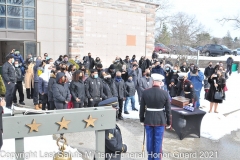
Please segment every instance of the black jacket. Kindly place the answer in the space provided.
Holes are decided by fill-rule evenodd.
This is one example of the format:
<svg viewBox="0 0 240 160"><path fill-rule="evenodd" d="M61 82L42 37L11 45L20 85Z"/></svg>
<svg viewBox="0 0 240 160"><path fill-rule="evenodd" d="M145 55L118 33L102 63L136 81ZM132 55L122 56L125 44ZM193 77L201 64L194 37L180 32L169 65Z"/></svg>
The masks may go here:
<svg viewBox="0 0 240 160"><path fill-rule="evenodd" d="M170 73L170 78L171 76L170 80L173 79L174 79L174 84L177 85L178 81L179 74L178 76L179 71L178 70L175 74L172 70ZM168 85L169 85L169 84L168 83Z"/></svg>
<svg viewBox="0 0 240 160"><path fill-rule="evenodd" d="M122 141L122 137L120 128L116 125L116 128L107 130L105 132L105 153L109 153L105 155L107 156L106 157L105 160L120 160L121 158L121 153L125 153L127 151L127 147Z"/></svg>
<svg viewBox="0 0 240 160"><path fill-rule="evenodd" d="M125 84L123 79L119 82L117 82L114 78L114 82L117 88L118 98L121 99L125 98L126 97L125 92Z"/></svg>
<svg viewBox="0 0 240 160"><path fill-rule="evenodd" d="M154 87L144 90L142 95L140 107L140 122L144 122L145 125L154 126L170 125L171 123L171 108L168 93L157 86L152 86ZM146 107L147 108L156 109L165 109L165 111L147 111Z"/></svg>
<svg viewBox="0 0 240 160"><path fill-rule="evenodd" d="M58 83L59 80L61 78L66 75L62 72L59 72L56 77L56 81L57 83L54 83L52 88L53 94L53 98L55 102L59 102L64 103L66 101L68 101L69 102L71 98L70 97L70 93L69 88L67 83L61 84Z"/></svg>
<svg viewBox="0 0 240 160"><path fill-rule="evenodd" d="M116 85L115 84L111 78L110 81L111 82L106 82L106 80L101 81L103 82L103 100L113 97L117 97L118 96L117 91Z"/></svg>
<svg viewBox="0 0 240 160"><path fill-rule="evenodd" d="M53 84L57 83L56 82L56 76L52 73L51 72L50 78L48 84L48 101L53 101L53 89L52 91Z"/></svg>
<svg viewBox="0 0 240 160"><path fill-rule="evenodd" d="M16 81L16 74L15 69L12 64L8 63L10 62L5 62L2 67L2 77L4 82L6 83L10 82L15 83Z"/></svg>
<svg viewBox="0 0 240 160"><path fill-rule="evenodd" d="M85 87L86 94L87 98L91 99L91 98L93 99L97 97L102 98L103 94L103 87L102 80L100 78L96 78L96 79L91 77L90 75L86 80L85 83L86 86Z"/></svg>
<svg viewBox="0 0 240 160"><path fill-rule="evenodd" d="M205 77L207 77L207 78L211 76L215 71L215 69L211 67L210 69L209 65L207 68L206 66L204 73Z"/></svg>
<svg viewBox="0 0 240 160"><path fill-rule="evenodd" d="M189 68L186 66L181 66L180 69L181 72L185 72L185 73L189 72Z"/></svg>
<svg viewBox="0 0 240 160"><path fill-rule="evenodd" d="M189 98L190 99L190 103L195 103L193 102L197 100L197 98L195 92L194 87L191 81L187 80L186 80L183 82L179 81L177 85L177 96L185 96L185 98ZM191 92L187 94L184 93L187 92Z"/></svg>
<svg viewBox="0 0 240 160"><path fill-rule="evenodd" d="M23 81L23 77L21 69L19 67L15 67L16 77L16 81L19 82Z"/></svg>
<svg viewBox="0 0 240 160"><path fill-rule="evenodd" d="M136 92L135 86L133 81L130 82L128 81L125 82L125 87L126 97L131 97L135 95L135 90Z"/></svg>
<svg viewBox="0 0 240 160"><path fill-rule="evenodd" d="M76 98L79 98L80 100L80 102L78 103L84 102L85 98L85 86L84 82L80 80L79 82L71 81L70 86L70 90L72 97L72 101L76 102Z"/></svg>
<svg viewBox="0 0 240 160"><path fill-rule="evenodd" d="M177 86L175 84L170 86L168 84L168 87L169 93L171 97L176 97L177 93Z"/></svg>
<svg viewBox="0 0 240 160"><path fill-rule="evenodd" d="M229 57L226 62L228 66L229 64L231 67L234 61L231 57Z"/></svg>

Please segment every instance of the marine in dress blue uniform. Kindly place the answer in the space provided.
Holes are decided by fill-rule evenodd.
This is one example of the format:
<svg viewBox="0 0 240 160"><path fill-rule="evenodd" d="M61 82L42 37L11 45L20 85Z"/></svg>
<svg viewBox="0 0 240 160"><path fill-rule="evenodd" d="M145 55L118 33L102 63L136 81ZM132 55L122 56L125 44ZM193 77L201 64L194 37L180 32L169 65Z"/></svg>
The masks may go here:
<svg viewBox="0 0 240 160"><path fill-rule="evenodd" d="M171 110L169 98L168 93L160 88L162 81L164 78L162 75L158 74L152 74L152 77L154 81L153 87L149 89L144 90L143 93L141 101L140 110L140 122L145 124L144 125L146 130L147 149L148 155L148 160L161 160L162 154L162 146L163 136L166 124L167 126L168 124L167 128L170 128L171 120Z"/></svg>

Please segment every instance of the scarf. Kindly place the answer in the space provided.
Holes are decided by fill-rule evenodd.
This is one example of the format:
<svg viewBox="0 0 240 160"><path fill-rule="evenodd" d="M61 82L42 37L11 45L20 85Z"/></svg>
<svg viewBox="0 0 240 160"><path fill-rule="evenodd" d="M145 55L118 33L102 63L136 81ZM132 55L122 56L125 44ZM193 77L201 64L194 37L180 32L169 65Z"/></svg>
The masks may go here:
<svg viewBox="0 0 240 160"><path fill-rule="evenodd" d="M115 80L117 82L121 82L122 80L121 76L120 78L116 77Z"/></svg>

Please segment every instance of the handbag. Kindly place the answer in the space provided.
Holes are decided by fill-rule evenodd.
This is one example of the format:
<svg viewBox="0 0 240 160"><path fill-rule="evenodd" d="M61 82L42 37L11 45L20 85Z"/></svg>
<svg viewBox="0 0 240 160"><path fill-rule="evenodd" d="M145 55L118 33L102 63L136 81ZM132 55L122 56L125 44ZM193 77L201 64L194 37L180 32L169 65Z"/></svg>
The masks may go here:
<svg viewBox="0 0 240 160"><path fill-rule="evenodd" d="M223 100L223 93L224 92L216 91L214 95L214 99L219 100Z"/></svg>
<svg viewBox="0 0 240 160"><path fill-rule="evenodd" d="M228 91L228 89L226 85L225 86L223 89L223 91Z"/></svg>

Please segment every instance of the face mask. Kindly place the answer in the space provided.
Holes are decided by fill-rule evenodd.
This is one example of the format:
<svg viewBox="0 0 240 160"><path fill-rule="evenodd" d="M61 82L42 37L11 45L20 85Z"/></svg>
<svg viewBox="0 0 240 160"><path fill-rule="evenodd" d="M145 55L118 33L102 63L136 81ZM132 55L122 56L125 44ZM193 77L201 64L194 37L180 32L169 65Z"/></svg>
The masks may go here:
<svg viewBox="0 0 240 160"><path fill-rule="evenodd" d="M169 71L169 68L166 68L166 71Z"/></svg>
<svg viewBox="0 0 240 160"><path fill-rule="evenodd" d="M128 79L129 82L132 82L132 79Z"/></svg>
<svg viewBox="0 0 240 160"><path fill-rule="evenodd" d="M122 77L120 76L115 76L119 79Z"/></svg>
<svg viewBox="0 0 240 160"><path fill-rule="evenodd" d="M119 62L119 60L115 60L115 62Z"/></svg>
<svg viewBox="0 0 240 160"><path fill-rule="evenodd" d="M94 77L95 79L98 78L98 74L95 74Z"/></svg>
<svg viewBox="0 0 240 160"><path fill-rule="evenodd" d="M13 64L15 61L13 57L12 62Z"/></svg>
<svg viewBox="0 0 240 160"><path fill-rule="evenodd" d="M194 74L196 74L197 70L198 69L195 69L191 72Z"/></svg>
<svg viewBox="0 0 240 160"><path fill-rule="evenodd" d="M209 66L210 67L212 67L211 63Z"/></svg>
<svg viewBox="0 0 240 160"><path fill-rule="evenodd" d="M64 58L64 61L68 61L68 58Z"/></svg>
<svg viewBox="0 0 240 160"><path fill-rule="evenodd" d="M59 58L59 61L62 61L62 58Z"/></svg>
<svg viewBox="0 0 240 160"><path fill-rule="evenodd" d="M173 70L174 73L178 72L176 71L178 70Z"/></svg>
<svg viewBox="0 0 240 160"><path fill-rule="evenodd" d="M83 76L79 76L79 79L82 80L83 78Z"/></svg>
<svg viewBox="0 0 240 160"><path fill-rule="evenodd" d="M112 69L113 74L115 71L115 69Z"/></svg>
<svg viewBox="0 0 240 160"><path fill-rule="evenodd" d="M47 56L46 59L47 60L50 58Z"/></svg>
<svg viewBox="0 0 240 160"><path fill-rule="evenodd" d="M149 77L150 77L150 73L147 73L146 76Z"/></svg>
<svg viewBox="0 0 240 160"><path fill-rule="evenodd" d="M16 69L19 65L17 64L15 64Z"/></svg>

